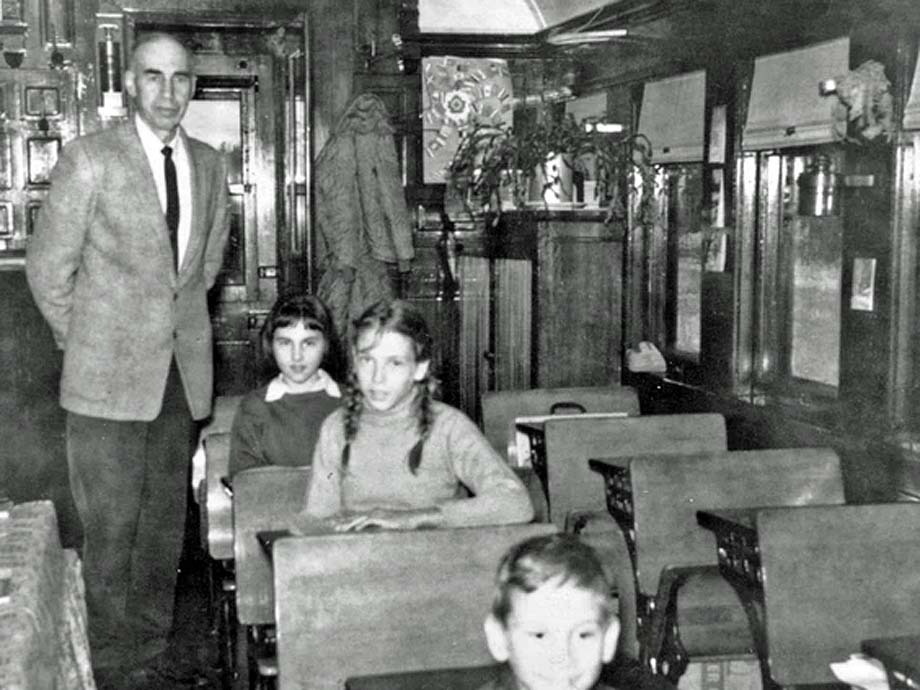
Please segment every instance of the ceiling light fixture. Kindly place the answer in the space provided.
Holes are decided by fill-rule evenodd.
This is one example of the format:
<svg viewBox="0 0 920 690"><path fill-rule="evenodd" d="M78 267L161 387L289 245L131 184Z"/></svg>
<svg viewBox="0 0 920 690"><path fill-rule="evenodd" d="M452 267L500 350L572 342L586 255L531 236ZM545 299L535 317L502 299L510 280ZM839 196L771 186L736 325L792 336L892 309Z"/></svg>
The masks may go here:
<svg viewBox="0 0 920 690"><path fill-rule="evenodd" d="M552 35L546 39L549 44L558 46L591 43L600 43L609 41L614 39L626 37L628 33L627 29L611 29L607 30L562 32Z"/></svg>

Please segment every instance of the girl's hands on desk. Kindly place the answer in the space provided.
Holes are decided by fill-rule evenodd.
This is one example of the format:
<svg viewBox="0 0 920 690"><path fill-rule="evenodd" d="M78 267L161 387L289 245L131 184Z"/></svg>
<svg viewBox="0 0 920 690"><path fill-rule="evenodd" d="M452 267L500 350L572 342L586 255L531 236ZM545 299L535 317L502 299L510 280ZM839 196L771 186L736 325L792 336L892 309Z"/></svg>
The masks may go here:
<svg viewBox="0 0 920 690"><path fill-rule="evenodd" d="M371 529L402 530L411 530L426 527L438 527L443 521L440 511L436 508L402 510L385 508L375 508L370 510L340 514L327 519L327 523L337 532L356 531Z"/></svg>

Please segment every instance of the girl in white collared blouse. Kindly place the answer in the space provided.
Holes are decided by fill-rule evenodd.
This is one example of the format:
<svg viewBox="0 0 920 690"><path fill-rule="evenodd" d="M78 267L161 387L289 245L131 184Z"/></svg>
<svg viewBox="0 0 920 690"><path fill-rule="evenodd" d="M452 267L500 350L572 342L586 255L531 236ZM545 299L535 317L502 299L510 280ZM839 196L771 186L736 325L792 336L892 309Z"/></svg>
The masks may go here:
<svg viewBox="0 0 920 690"><path fill-rule="evenodd" d="M271 381L244 396L235 416L231 434L230 475L251 467L267 465L306 466L310 464L320 426L325 417L339 407L341 395L336 379L340 376L341 362L340 348L329 309L320 299L312 295L298 293L279 298L267 318L261 332L263 352L271 352L271 361L278 373Z"/></svg>

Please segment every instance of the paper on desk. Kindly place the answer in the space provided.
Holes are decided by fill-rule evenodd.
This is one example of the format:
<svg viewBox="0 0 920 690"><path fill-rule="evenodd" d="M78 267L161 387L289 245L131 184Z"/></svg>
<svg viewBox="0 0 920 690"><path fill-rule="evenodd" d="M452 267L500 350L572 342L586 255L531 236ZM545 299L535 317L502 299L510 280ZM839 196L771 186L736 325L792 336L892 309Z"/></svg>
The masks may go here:
<svg viewBox="0 0 920 690"><path fill-rule="evenodd" d="M593 419L618 418L628 416L626 412L585 412L585 413L529 415L514 417L515 435L513 442L509 442L508 451L509 463L515 467L532 467L531 456L531 441L529 435L517 429L517 424L539 424L550 420L571 419Z"/></svg>
<svg viewBox="0 0 920 690"><path fill-rule="evenodd" d="M858 688L863 688L867 690L889 690L889 686L886 672L882 663L875 659L861 654L852 654L847 661L830 663L829 665L836 678L842 682Z"/></svg>

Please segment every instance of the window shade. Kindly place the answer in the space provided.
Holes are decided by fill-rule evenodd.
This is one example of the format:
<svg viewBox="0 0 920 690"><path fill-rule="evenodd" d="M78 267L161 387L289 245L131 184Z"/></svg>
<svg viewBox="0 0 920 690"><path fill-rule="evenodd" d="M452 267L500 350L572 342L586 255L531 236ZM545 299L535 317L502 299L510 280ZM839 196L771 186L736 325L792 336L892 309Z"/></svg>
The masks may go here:
<svg viewBox="0 0 920 690"><path fill-rule="evenodd" d="M917 60L910 91L909 97L904 110L903 125L904 129L909 130L916 130L920 129L920 53L918 53Z"/></svg>
<svg viewBox="0 0 920 690"><path fill-rule="evenodd" d="M820 96L819 82L845 74L849 68L849 37L844 37L797 50L756 58L754 68L754 74L742 147L747 150L766 149L819 144L833 142L833 108L837 100L835 96Z"/></svg>
<svg viewBox="0 0 920 690"><path fill-rule="evenodd" d="M697 71L645 84L640 115L638 132L648 137L653 149L652 161L656 164L678 162L697 162L703 159L705 89L705 71Z"/></svg>

